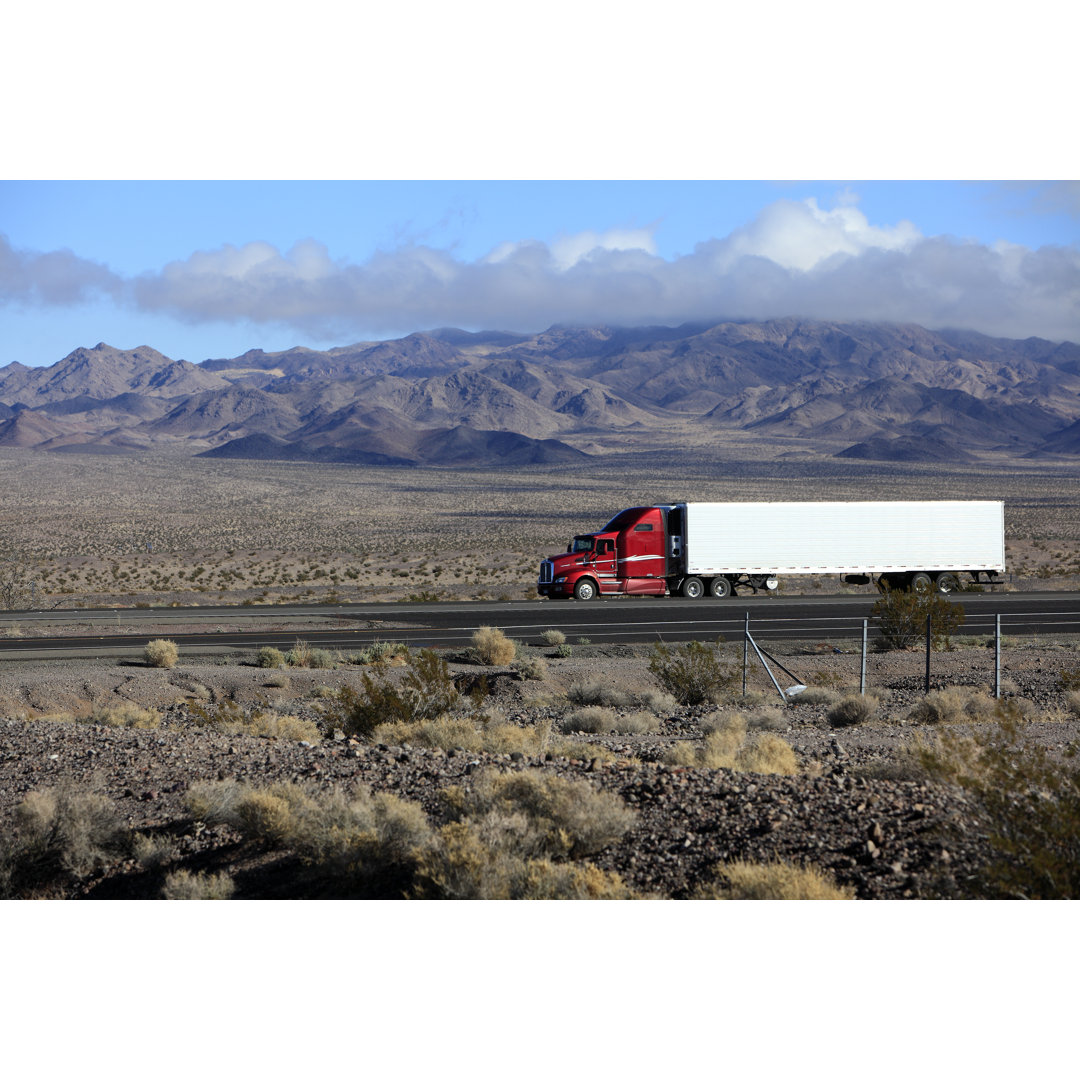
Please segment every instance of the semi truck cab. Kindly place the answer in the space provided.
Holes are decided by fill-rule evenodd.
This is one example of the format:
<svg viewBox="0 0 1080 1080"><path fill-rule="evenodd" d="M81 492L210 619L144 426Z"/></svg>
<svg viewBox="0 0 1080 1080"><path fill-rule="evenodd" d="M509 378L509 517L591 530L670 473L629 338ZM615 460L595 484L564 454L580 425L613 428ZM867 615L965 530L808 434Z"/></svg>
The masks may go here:
<svg viewBox="0 0 1080 1080"><path fill-rule="evenodd" d="M667 588L668 557L666 548L668 507L636 507L622 511L596 533L575 536L563 555L553 556L541 563L537 589L542 596L590 599L596 596L623 593L641 595L664 595Z"/></svg>

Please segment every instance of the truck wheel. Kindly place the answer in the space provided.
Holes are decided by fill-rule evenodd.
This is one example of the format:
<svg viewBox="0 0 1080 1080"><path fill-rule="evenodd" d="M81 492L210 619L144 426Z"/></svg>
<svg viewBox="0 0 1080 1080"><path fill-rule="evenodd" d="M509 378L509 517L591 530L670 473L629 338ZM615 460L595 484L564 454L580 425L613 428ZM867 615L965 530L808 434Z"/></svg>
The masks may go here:
<svg viewBox="0 0 1080 1080"><path fill-rule="evenodd" d="M709 591L713 597L724 598L731 596L732 590L730 581L725 577L717 577L711 582Z"/></svg>
<svg viewBox="0 0 1080 1080"><path fill-rule="evenodd" d="M577 582L574 588L574 598L585 601L593 599L597 593L597 586L591 579L583 578Z"/></svg>
<svg viewBox="0 0 1080 1080"><path fill-rule="evenodd" d="M681 588L681 592L684 597L691 598L699 598L703 596L704 592L704 586L700 578L694 577L689 577L683 581Z"/></svg>
<svg viewBox="0 0 1080 1080"><path fill-rule="evenodd" d="M936 582L937 590L941 593L946 594L958 591L960 587L959 579L955 573L948 572L937 575Z"/></svg>
<svg viewBox="0 0 1080 1080"><path fill-rule="evenodd" d="M923 572L919 572L912 575L908 588L909 591L921 594L929 593L933 588L933 584L929 575Z"/></svg>

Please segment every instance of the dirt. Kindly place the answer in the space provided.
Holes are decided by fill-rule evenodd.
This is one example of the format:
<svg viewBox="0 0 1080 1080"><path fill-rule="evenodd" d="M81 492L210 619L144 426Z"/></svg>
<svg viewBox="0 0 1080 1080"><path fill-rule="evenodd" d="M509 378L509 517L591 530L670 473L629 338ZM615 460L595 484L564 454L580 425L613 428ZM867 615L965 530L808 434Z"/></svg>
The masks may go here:
<svg viewBox="0 0 1080 1080"><path fill-rule="evenodd" d="M578 778L615 793L638 814L635 828L592 860L646 896L685 898L724 860L783 858L819 866L862 898L909 898L960 895L988 856L985 841L971 827L970 808L958 790L930 782L913 766L909 750L936 731L905 716L923 692L923 655L899 652L872 656L870 686L882 699L867 723L839 729L829 725L826 704L782 703L759 670L751 675L758 703L723 705L721 711L741 710L794 747L800 771L795 777L665 765L663 752L681 740L701 741L701 722L715 707L664 707L658 732L645 735L570 735L579 753L495 755L365 743L331 730L322 715L337 688L360 683L361 668L266 670L242 659L212 663L186 657L171 671L129 662L63 661L5 664L0 671L0 820L12 822L15 808L30 791L69 784L98 791L110 800L130 827L172 838L177 866L230 871L242 898L294 896L296 860L255 849L224 828L205 828L185 810L185 793L195 781L232 778L254 785L293 780L319 789L367 787L418 801L436 825L445 819L438 792L449 784L470 784L480 771L532 769ZM565 692L582 681L614 688L656 688L646 647L575 647L572 657L559 658L550 650L528 650L546 659L547 678L523 681L513 670L453 661L450 671L467 682L486 674L493 705L507 724L527 726L558 719L570 709ZM1080 665L1076 642L1064 641L1005 649L1005 698L1029 703L1025 735L1057 754L1080 737L1080 723L1060 678ZM199 721L222 703L292 715L319 725L319 735L302 741L226 733ZM792 643L779 658L814 685L845 693L858 690L858 656L822 651L820 643ZM162 876L127 860L65 888L70 897L153 898L161 893ZM983 647L934 654L933 685L990 686L993 654ZM112 727L76 719L123 702L159 710L160 722L152 729Z"/></svg>

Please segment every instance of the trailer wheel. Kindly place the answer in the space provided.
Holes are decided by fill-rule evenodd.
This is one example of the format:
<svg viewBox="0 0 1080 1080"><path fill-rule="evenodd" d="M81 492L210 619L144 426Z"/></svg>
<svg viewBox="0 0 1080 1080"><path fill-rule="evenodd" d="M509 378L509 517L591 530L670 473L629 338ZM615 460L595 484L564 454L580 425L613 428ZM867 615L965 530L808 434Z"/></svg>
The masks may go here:
<svg viewBox="0 0 1080 1080"><path fill-rule="evenodd" d="M709 589L711 596L718 598L724 598L729 597L732 593L732 588L730 580L725 577L717 577L712 580Z"/></svg>
<svg viewBox="0 0 1080 1080"><path fill-rule="evenodd" d="M937 574L936 583L937 590L941 593L948 594L959 590L960 586L959 578L955 573L949 572Z"/></svg>
<svg viewBox="0 0 1080 1080"><path fill-rule="evenodd" d="M681 588L681 592L684 597L696 599L702 597L704 593L704 586L700 578L694 577L689 577L683 581Z"/></svg>
<svg viewBox="0 0 1080 1080"><path fill-rule="evenodd" d="M575 584L574 591L574 597L579 600L585 601L593 599L597 593L597 587L594 581L588 578L582 578Z"/></svg>
<svg viewBox="0 0 1080 1080"><path fill-rule="evenodd" d="M928 573L919 572L912 575L908 586L909 591L921 594L929 593L933 588L933 583Z"/></svg>

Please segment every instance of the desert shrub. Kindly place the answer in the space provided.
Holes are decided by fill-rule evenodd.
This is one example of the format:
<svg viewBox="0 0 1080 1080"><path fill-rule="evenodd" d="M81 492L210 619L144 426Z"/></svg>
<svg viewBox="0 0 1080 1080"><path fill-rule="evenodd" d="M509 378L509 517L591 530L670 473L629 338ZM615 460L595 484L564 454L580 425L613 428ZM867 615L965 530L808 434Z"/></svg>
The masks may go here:
<svg viewBox="0 0 1080 1080"><path fill-rule="evenodd" d="M131 837L131 852L139 866L143 869L156 869L169 864L175 860L178 854L178 850L174 841L169 836L158 836L149 834L137 833Z"/></svg>
<svg viewBox="0 0 1080 1080"><path fill-rule="evenodd" d="M234 700L226 699L212 706L193 704L190 708L190 715L193 721L200 726L210 726L229 734L244 734L257 737L271 737L310 742L320 742L322 737L318 726L314 721L257 707L247 710Z"/></svg>
<svg viewBox="0 0 1080 1080"><path fill-rule="evenodd" d="M629 692L624 688L611 686L595 681L573 683L567 691L566 696L571 703L584 706L601 706L608 707L623 706L629 704L631 700Z"/></svg>
<svg viewBox="0 0 1080 1080"><path fill-rule="evenodd" d="M387 793L372 794L362 787L350 796L338 790L318 792L285 782L258 789L229 782L205 785L193 794L207 822L222 823L240 831L247 840L294 852L318 882L319 895L402 898L412 883L418 855L433 842L433 833L421 806Z"/></svg>
<svg viewBox="0 0 1080 1080"><path fill-rule="evenodd" d="M439 830L437 842L420 856L413 896L423 899L465 900L564 899L568 900L633 899L634 895L617 874L601 870L591 864L556 863L547 858L531 858L486 842L469 822L452 822Z"/></svg>
<svg viewBox="0 0 1080 1080"><path fill-rule="evenodd" d="M512 666L514 671L524 680L541 681L548 677L548 666L543 657L528 657L515 660Z"/></svg>
<svg viewBox="0 0 1080 1080"><path fill-rule="evenodd" d="M397 746L406 745L440 749L444 751L459 749L478 754L484 749L482 733L477 724L471 719L444 716L439 718L410 721L397 721L378 725L371 734L372 741Z"/></svg>
<svg viewBox="0 0 1080 1080"><path fill-rule="evenodd" d="M127 700L108 704L100 703L94 706L88 719L92 723L105 726L144 729L156 729L162 720L156 709L139 707L135 702Z"/></svg>
<svg viewBox="0 0 1080 1080"><path fill-rule="evenodd" d="M1071 691L1066 694L1065 698L1068 709L1074 716L1080 717L1080 691Z"/></svg>
<svg viewBox="0 0 1080 1080"><path fill-rule="evenodd" d="M328 709L325 715L327 722L349 734L368 738L380 724L433 719L456 708L462 699L450 676L447 663L430 650L424 650L411 659L404 676L397 684L372 678L362 673L362 691L345 685L338 693L336 705Z"/></svg>
<svg viewBox="0 0 1080 1080"><path fill-rule="evenodd" d="M672 695L659 691L654 688L616 687L594 680L571 684L566 696L571 703L582 705L595 705L607 707L628 707L635 706L647 708L657 712L673 711L677 707L677 703Z"/></svg>
<svg viewBox="0 0 1080 1080"><path fill-rule="evenodd" d="M255 710L248 717L243 728L244 733L254 736L285 739L300 742L317 743L322 740L322 735L316 722L292 714L261 710Z"/></svg>
<svg viewBox="0 0 1080 1080"><path fill-rule="evenodd" d="M736 860L716 867L713 880L700 885L694 893L694 899L754 900L846 900L855 898L853 889L837 887L831 876L812 866L801 867L782 861L763 863Z"/></svg>
<svg viewBox="0 0 1080 1080"><path fill-rule="evenodd" d="M256 657L256 665L263 668L283 668L287 666L286 656L279 649L269 646L263 646L258 651Z"/></svg>
<svg viewBox="0 0 1080 1080"><path fill-rule="evenodd" d="M403 643L394 643L382 641L377 641L356 652L349 654L346 662L357 665L388 664L397 661L403 662L403 658L408 656L409 652L408 646Z"/></svg>
<svg viewBox="0 0 1080 1080"><path fill-rule="evenodd" d="M298 639L285 658L286 665L294 667L317 669L331 669L335 667L334 656L327 650L312 647L309 643Z"/></svg>
<svg viewBox="0 0 1080 1080"><path fill-rule="evenodd" d="M907 712L907 719L920 723L936 724L964 721L977 722L989 720L998 715L999 705L984 692L967 687L952 686L929 692Z"/></svg>
<svg viewBox="0 0 1080 1080"><path fill-rule="evenodd" d="M244 790L244 785L233 778L222 781L196 781L189 786L184 798L184 803L193 820L210 824L221 823L230 823L235 821L235 806Z"/></svg>
<svg viewBox="0 0 1080 1080"><path fill-rule="evenodd" d="M147 643L144 648L144 660L149 666L170 669L174 667L178 659L178 647L174 641L163 639L155 639Z"/></svg>
<svg viewBox="0 0 1080 1080"><path fill-rule="evenodd" d="M163 886L161 896L165 900L224 900L231 899L235 892L235 884L228 873L211 874L200 872L195 873L182 869L168 875Z"/></svg>
<svg viewBox="0 0 1080 1080"><path fill-rule="evenodd" d="M552 646L562 645L566 640L566 634L557 629L546 629L539 635L540 639L545 645Z"/></svg>
<svg viewBox="0 0 1080 1080"><path fill-rule="evenodd" d="M614 794L596 789L585 780L571 780L555 774L531 772L503 773L485 772L470 790L448 789L446 799L454 819L471 821L480 837L491 846L511 845L516 853L528 857L578 857L595 853L621 838L635 822L635 814Z"/></svg>
<svg viewBox="0 0 1080 1080"><path fill-rule="evenodd" d="M612 728L612 733L623 734L648 734L657 732L660 728L660 721L654 712L645 710L635 711L635 712L617 715Z"/></svg>
<svg viewBox="0 0 1080 1080"><path fill-rule="evenodd" d="M245 837L275 847L285 845L294 828L293 816L295 810L303 803L305 796L298 786L279 782L264 788L253 788L242 793L235 805L235 823Z"/></svg>
<svg viewBox="0 0 1080 1080"><path fill-rule="evenodd" d="M552 737L550 720L528 728L502 722L495 718L475 715L466 717L443 716L432 720L402 721L379 725L372 733L370 741L392 745L406 745L447 750L458 749L473 753L511 754L517 752L536 758L546 753L576 759L609 761L615 758L614 754L598 746Z"/></svg>
<svg viewBox="0 0 1080 1080"><path fill-rule="evenodd" d="M1074 746L1069 748L1063 761L1050 756L1045 749L1023 736L1023 726L1007 715L996 724L965 737L948 731L934 743L918 748L920 765L935 779L959 785L966 792L980 829L994 854L972 885L973 894L984 897L1014 899L1080 899L1080 779Z"/></svg>
<svg viewBox="0 0 1080 1080"><path fill-rule="evenodd" d="M407 659L409 655L409 648L405 643L379 640L374 642L367 648L366 652L369 658L367 662L376 663L386 663L396 659Z"/></svg>
<svg viewBox="0 0 1080 1080"><path fill-rule="evenodd" d="M747 719L744 714L737 712L728 713L717 710L698 719L698 725L705 736L714 733L724 733L735 739L730 752L734 753L744 740L747 728Z"/></svg>
<svg viewBox="0 0 1080 1080"><path fill-rule="evenodd" d="M484 664L491 665L506 665L515 659L517 648L515 643L511 640L498 628L487 626L481 626L473 634L471 640L472 647L475 653Z"/></svg>
<svg viewBox="0 0 1080 1080"><path fill-rule="evenodd" d="M840 700L841 696L838 692L827 688L811 686L789 699L797 705L819 705L832 706Z"/></svg>
<svg viewBox="0 0 1080 1080"><path fill-rule="evenodd" d="M0 897L48 895L73 880L81 879L124 855L130 847L131 835L108 799L96 793L64 785L54 789L33 791L27 794L15 810L16 834L0 839Z"/></svg>
<svg viewBox="0 0 1080 1080"><path fill-rule="evenodd" d="M684 739L665 751L664 761L669 764L693 768L726 769L767 774L794 775L798 770L797 760L791 746L777 736L762 732L747 738L747 718L740 713L724 714L717 713L701 722L706 735L701 745Z"/></svg>
<svg viewBox="0 0 1080 1080"><path fill-rule="evenodd" d="M773 731L782 730L788 728L788 722L782 711L776 708L759 708L747 714L747 724L749 728L754 730Z"/></svg>
<svg viewBox="0 0 1080 1080"><path fill-rule="evenodd" d="M951 602L942 594L934 592L920 593L889 589L878 598L871 611L871 620L881 633L874 646L882 651L909 648L925 638L927 616L931 618L932 646L937 649L950 647L950 638L965 621L965 613L961 604Z"/></svg>
<svg viewBox="0 0 1080 1080"><path fill-rule="evenodd" d="M599 706L587 706L568 714L561 719L560 726L564 732L640 734L658 731L661 723L656 715L651 712L643 710L621 715L612 709Z"/></svg>
<svg viewBox="0 0 1080 1080"><path fill-rule="evenodd" d="M588 706L570 713L561 718L560 727L565 732L601 733L611 730L616 717L614 710L599 706Z"/></svg>
<svg viewBox="0 0 1080 1080"><path fill-rule="evenodd" d="M772 699L760 690L748 689L746 693L732 694L725 695L725 701L740 707L747 708L753 708L761 705L767 700Z"/></svg>
<svg viewBox="0 0 1080 1080"><path fill-rule="evenodd" d="M558 644L555 648L555 655L560 658L569 658L573 652L573 646L566 642Z"/></svg>
<svg viewBox="0 0 1080 1080"><path fill-rule="evenodd" d="M893 691L889 688L873 686L868 686L865 690L864 695L866 698L871 699L880 704L884 704L890 702L893 696Z"/></svg>
<svg viewBox="0 0 1080 1080"><path fill-rule="evenodd" d="M774 734L763 732L750 737L736 756L736 766L740 771L768 775L796 775L798 771L798 762L793 748L784 740Z"/></svg>
<svg viewBox="0 0 1080 1080"><path fill-rule="evenodd" d="M643 688L633 691L633 699L631 703L659 714L670 714L678 708L678 701L669 693L651 688Z"/></svg>
<svg viewBox="0 0 1080 1080"><path fill-rule="evenodd" d="M649 668L663 689L682 705L695 705L717 701L720 695L735 682L737 671L733 666L722 663L718 655L719 647L711 647L700 642L694 641L673 649L659 643L654 646Z"/></svg>
<svg viewBox="0 0 1080 1080"><path fill-rule="evenodd" d="M1076 691L1080 690L1080 668L1074 668L1070 669L1063 669L1059 674L1059 689L1066 691Z"/></svg>
<svg viewBox="0 0 1080 1080"><path fill-rule="evenodd" d="M827 711L827 718L831 727L844 727L856 725L868 722L875 716L875 706L863 696L851 695L843 698Z"/></svg>

